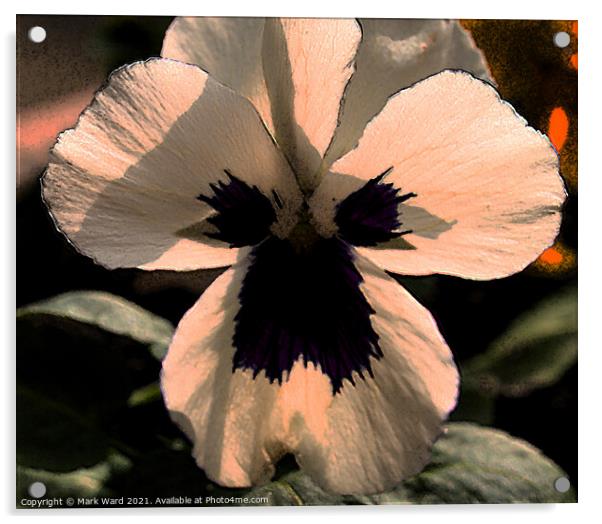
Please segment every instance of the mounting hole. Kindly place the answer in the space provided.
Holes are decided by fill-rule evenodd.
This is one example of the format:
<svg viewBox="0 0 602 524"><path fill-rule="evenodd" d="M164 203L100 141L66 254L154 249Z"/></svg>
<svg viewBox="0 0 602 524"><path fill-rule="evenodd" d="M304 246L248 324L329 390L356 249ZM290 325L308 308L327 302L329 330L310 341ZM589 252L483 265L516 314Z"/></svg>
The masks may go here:
<svg viewBox="0 0 602 524"><path fill-rule="evenodd" d="M30 495L31 496L35 498L40 498L44 496L46 492L46 485L41 482L34 482L29 486L28 491Z"/></svg>
<svg viewBox="0 0 602 524"><path fill-rule="evenodd" d="M555 480L554 486L557 491L561 493L566 493L570 488L570 482L568 478L564 477L560 477Z"/></svg>
<svg viewBox="0 0 602 524"><path fill-rule="evenodd" d="M30 28L28 32L28 36L29 40L35 43L39 43L43 42L46 38L46 31L43 27L39 26L35 26Z"/></svg>
<svg viewBox="0 0 602 524"><path fill-rule="evenodd" d="M557 47L561 48L565 48L566 47L570 44L570 39L571 41L570 35L566 32L562 31L557 33L554 36L554 43Z"/></svg>

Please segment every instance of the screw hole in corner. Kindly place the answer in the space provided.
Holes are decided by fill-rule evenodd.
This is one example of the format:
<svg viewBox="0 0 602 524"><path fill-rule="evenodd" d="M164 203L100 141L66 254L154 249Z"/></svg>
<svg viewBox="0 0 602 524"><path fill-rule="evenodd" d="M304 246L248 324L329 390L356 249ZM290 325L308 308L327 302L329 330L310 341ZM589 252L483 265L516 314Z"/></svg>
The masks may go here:
<svg viewBox="0 0 602 524"><path fill-rule="evenodd" d="M555 489L560 493L566 493L570 488L570 482L568 478L564 477L560 477L555 480L554 485Z"/></svg>
<svg viewBox="0 0 602 524"><path fill-rule="evenodd" d="M568 46L570 43L571 39L570 35L566 32L564 31L560 31L562 32L557 32L554 36L553 40L555 45L560 48L564 48Z"/></svg>
<svg viewBox="0 0 602 524"><path fill-rule="evenodd" d="M34 26L29 29L28 33L28 37L30 41L37 44L45 41L47 35L46 31L43 27L39 26Z"/></svg>
<svg viewBox="0 0 602 524"><path fill-rule="evenodd" d="M37 499L43 497L46 493L46 486L42 482L36 481L31 484L28 489L30 496Z"/></svg>

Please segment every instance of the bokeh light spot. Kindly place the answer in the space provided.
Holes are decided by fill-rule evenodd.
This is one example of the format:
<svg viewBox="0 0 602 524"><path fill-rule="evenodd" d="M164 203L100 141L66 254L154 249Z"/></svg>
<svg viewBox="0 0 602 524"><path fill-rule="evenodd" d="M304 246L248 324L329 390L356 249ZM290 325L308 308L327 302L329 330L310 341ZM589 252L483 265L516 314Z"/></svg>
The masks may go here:
<svg viewBox="0 0 602 524"><path fill-rule="evenodd" d="M569 126L569 120L566 113L562 107L555 107L550 115L548 131L548 135L552 143L558 152L560 151L567 139Z"/></svg>
<svg viewBox="0 0 602 524"><path fill-rule="evenodd" d="M558 265L562 263L564 258L562 254L558 250L553 247L547 249L540 255L539 260L545 264L554 265Z"/></svg>

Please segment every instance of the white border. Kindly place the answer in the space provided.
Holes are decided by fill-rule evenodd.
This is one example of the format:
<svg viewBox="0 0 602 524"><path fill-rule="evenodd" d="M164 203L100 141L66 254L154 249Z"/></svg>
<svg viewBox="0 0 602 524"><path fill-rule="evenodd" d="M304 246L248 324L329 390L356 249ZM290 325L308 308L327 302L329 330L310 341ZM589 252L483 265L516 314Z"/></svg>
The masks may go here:
<svg viewBox="0 0 602 524"><path fill-rule="evenodd" d="M506 0L496 3L471 0L457 0L452 2L443 0L430 0L426 2L392 2L385 0L331 0L327 2L320 0L304 0L300 2L283 2L277 3L272 0L236 1L209 3L204 3L194 0L180 0L152 4L151 9L148 2L125 2L121 0L104 0L93 3L88 3L75 0L63 0L52 2L41 0L28 0L15 3L16 14L79 14L110 15L163 15L167 16L186 15L223 16L309 16L332 17L365 17L418 18L507 18L530 19L574 19L583 8L579 6L581 0L569 2L556 0L537 2L526 2L522 0Z"/></svg>

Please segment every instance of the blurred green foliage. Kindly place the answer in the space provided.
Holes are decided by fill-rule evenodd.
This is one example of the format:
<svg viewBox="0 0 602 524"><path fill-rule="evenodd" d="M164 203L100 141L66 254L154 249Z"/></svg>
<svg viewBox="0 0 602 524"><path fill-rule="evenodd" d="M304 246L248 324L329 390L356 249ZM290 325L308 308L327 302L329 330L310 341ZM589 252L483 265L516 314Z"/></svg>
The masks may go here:
<svg viewBox="0 0 602 524"><path fill-rule="evenodd" d="M27 496L27 488L34 480L45 482L50 497L147 497L151 506L156 498L224 496L267 497L268 504L278 505L515 502L563 502L576 500L574 491L562 494L553 489L555 479L567 474L535 448L500 431L465 423L450 423L445 434L435 445L432 462L422 473L386 493L372 496L334 496L317 487L288 456L272 483L254 490L222 488L209 480L195 464L189 444L167 417L157 381L159 365L174 329L170 323L132 303L107 293L80 291L61 295L20 309L17 315L17 335L20 342L17 363L17 500ZM545 350L532 351L526 373L512 373L517 356L550 340L572 333L576 298L571 290L547 301L511 325L509 331L466 368L466 383L473 396L463 394L456 413L466 413L466 420L475 420L493 409L491 403L482 406L474 399L485 399L505 391L523 377L525 385L542 387L560 377L568 357L550 373L551 359ZM483 395L472 387L485 372L494 375L496 388ZM576 354L569 345L575 341L569 337L565 350L574 359ZM534 381L529 378L545 376L546 381Z"/></svg>
<svg viewBox="0 0 602 524"><path fill-rule="evenodd" d="M499 337L481 354L474 357L463 366L463 378L466 387L479 389L486 396L524 396L533 390L554 384L577 361L577 289L572 287L550 296L514 321L503 334Z"/></svg>

